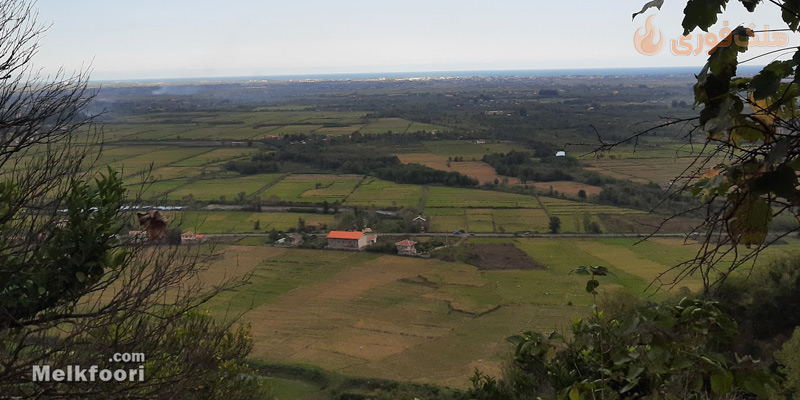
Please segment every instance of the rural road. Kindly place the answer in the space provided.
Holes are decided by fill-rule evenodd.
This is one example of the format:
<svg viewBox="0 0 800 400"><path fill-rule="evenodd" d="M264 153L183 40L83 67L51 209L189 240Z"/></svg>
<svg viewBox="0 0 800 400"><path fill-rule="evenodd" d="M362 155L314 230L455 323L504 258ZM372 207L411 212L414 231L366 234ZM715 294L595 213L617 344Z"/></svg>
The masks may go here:
<svg viewBox="0 0 800 400"><path fill-rule="evenodd" d="M374 233L379 236L394 237L407 237L411 236L420 237L452 237L456 238L471 237L513 238L644 238L648 237L665 238L686 238L690 235L679 233L639 234L621 234L617 233L613 234L549 234L533 233L528 235L503 233L481 233L453 235L452 233ZM246 237L269 237L268 233L242 233L240 234L205 234L205 238L223 238Z"/></svg>

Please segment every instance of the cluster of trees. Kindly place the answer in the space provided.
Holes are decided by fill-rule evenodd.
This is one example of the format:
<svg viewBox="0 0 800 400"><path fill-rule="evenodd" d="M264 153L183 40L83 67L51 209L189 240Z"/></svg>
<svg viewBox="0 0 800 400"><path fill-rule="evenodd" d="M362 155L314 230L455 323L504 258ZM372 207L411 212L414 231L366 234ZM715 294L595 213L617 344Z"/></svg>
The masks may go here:
<svg viewBox="0 0 800 400"><path fill-rule="evenodd" d="M571 181L576 178L572 175L564 171L564 168L575 168L576 165L568 160L561 161L561 158L553 157L554 153L541 158L539 162L535 162L532 158L536 154L524 151L515 151L513 150L508 153L495 153L483 156L482 160L493 167L499 175L515 177L519 178L522 183L526 183L530 181L544 182L563 181Z"/></svg>
<svg viewBox="0 0 800 400"><path fill-rule="evenodd" d="M461 187L476 187L480 183L474 179L453 171L449 172L437 170L418 164L403 164L396 156L379 154L375 155L365 154L338 147L324 147L312 145L304 146L289 146L281 148L273 152L260 152L252 156L249 160L231 161L223 165L226 170L235 171L245 175L249 174L277 172L282 170L281 165L287 164L287 168L291 169L291 164L300 164L328 172L348 173L374 176L386 180L398 183L419 184L436 184Z"/></svg>

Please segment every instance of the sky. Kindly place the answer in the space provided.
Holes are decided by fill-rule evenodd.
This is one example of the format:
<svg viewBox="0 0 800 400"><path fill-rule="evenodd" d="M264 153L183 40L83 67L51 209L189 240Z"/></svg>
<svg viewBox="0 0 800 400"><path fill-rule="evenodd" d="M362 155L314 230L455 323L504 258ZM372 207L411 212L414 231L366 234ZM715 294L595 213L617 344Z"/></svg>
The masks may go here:
<svg viewBox="0 0 800 400"><path fill-rule="evenodd" d="M648 0L480 0L324 0L212 0L37 0L39 22L51 25L40 42L41 48L35 62L48 73L63 67L69 71L91 65L93 80L104 80L396 72L688 66L703 66L707 48L698 55L675 55L670 41L680 39L682 12L687 0L666 0L661 10L652 9L632 21L630 16ZM785 28L778 10L773 4L761 4L755 13L748 13L737 0L732 0L724 17L730 27L755 23L757 27ZM637 29L643 37L648 16L651 16L656 40L661 32L664 47L654 56L641 55L633 44ZM754 48L748 56L778 49L767 43ZM708 31L718 34L723 26L722 20ZM762 65L776 59L771 55L756 61ZM789 37L789 46L798 44L797 38Z"/></svg>

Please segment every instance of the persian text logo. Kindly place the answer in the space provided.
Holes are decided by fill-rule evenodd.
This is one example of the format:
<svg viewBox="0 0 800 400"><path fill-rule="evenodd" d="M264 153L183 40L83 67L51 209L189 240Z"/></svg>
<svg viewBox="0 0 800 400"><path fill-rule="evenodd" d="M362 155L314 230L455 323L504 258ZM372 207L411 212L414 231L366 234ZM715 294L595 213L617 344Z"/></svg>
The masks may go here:
<svg viewBox="0 0 800 400"><path fill-rule="evenodd" d="M664 42L664 38L661 30L656 30L652 22L654 15L650 15L646 20L644 30L644 34L640 33L643 28L637 29L634 33L634 46L639 53L643 55L650 56L656 55L662 50ZM654 40L658 34L658 41Z"/></svg>
<svg viewBox="0 0 800 400"><path fill-rule="evenodd" d="M705 51L708 55L712 53L718 48L730 46L734 42L738 45L745 45L740 42L740 36L730 34L735 31L729 27L729 22L725 21L718 34L711 32L702 32L698 34L684 35L677 39L671 39L669 48L673 55L682 56L699 55ZM637 29L634 33L634 47L641 55L652 56L658 54L663 50L664 38L661 30L655 28L652 20L654 16L650 15L647 19L643 28ZM776 32L770 31L769 26L765 25L762 30L754 31L755 25L751 24L744 31L748 37L747 47L785 47L789 41L788 35L782 32Z"/></svg>

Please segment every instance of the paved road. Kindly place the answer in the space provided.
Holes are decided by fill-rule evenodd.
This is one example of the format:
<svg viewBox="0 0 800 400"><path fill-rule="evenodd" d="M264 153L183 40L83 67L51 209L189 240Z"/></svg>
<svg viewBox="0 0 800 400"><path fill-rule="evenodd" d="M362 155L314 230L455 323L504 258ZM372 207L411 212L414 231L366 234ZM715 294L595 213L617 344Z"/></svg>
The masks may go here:
<svg viewBox="0 0 800 400"><path fill-rule="evenodd" d="M678 233L637 234L548 234L534 233L527 235L519 234L519 235L504 233L476 233L455 235L451 233L375 233L379 236L394 237L407 237L411 236L418 237L482 237L505 238L606 238L643 238L647 237L666 238L686 238L689 235ZM205 238L222 238L245 237L268 237L269 233L243 233L241 234L205 234Z"/></svg>

